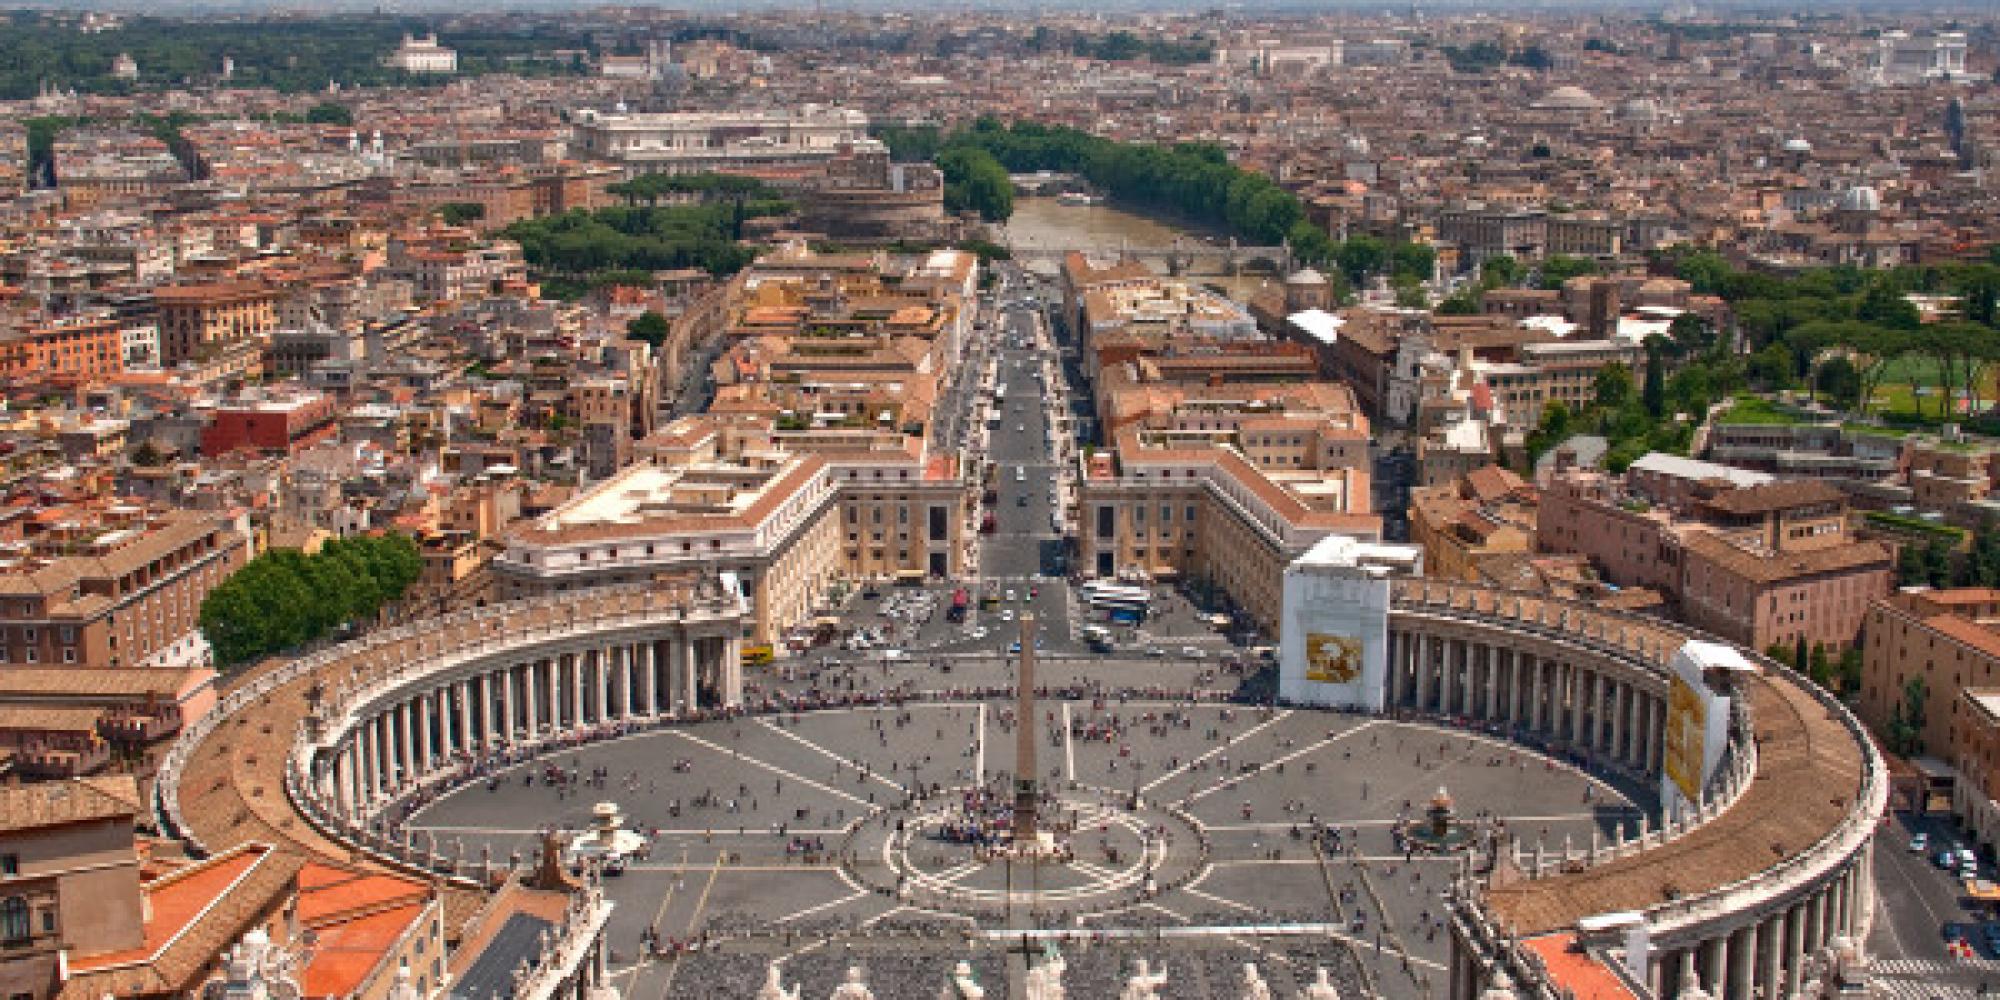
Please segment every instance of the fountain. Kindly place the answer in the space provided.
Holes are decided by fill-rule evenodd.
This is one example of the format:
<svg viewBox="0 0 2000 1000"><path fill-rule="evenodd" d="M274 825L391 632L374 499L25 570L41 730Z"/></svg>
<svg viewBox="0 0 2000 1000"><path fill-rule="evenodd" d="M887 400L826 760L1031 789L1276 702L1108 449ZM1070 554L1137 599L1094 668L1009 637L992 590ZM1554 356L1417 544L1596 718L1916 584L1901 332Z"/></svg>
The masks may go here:
<svg viewBox="0 0 2000 1000"><path fill-rule="evenodd" d="M1473 837L1472 826L1456 819L1453 799L1445 788L1440 786L1425 811L1425 819L1408 827L1404 833L1418 849L1433 852L1459 851L1469 846Z"/></svg>
<svg viewBox="0 0 2000 1000"><path fill-rule="evenodd" d="M621 869L624 861L644 846L646 838L625 828L622 813L617 803L606 801L594 805L592 811L593 821L591 831L571 839L566 851L567 859L573 866L593 861Z"/></svg>

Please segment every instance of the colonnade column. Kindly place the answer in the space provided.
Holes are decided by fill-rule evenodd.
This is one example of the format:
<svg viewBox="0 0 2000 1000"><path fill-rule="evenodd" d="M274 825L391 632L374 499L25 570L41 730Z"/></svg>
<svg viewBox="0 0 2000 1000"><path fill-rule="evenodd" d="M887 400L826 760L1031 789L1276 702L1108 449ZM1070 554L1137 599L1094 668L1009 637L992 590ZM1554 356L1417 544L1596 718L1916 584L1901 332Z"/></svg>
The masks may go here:
<svg viewBox="0 0 2000 1000"><path fill-rule="evenodd" d="M1775 998L1782 984L1783 932L1784 924L1783 913L1766 916L1756 927L1758 967L1755 984L1765 998Z"/></svg>
<svg viewBox="0 0 2000 1000"><path fill-rule="evenodd" d="M1729 935L1728 955L1729 961L1724 976L1725 989L1716 991L1717 996L1750 998L1755 966L1755 925L1747 925L1736 930Z"/></svg>
<svg viewBox="0 0 2000 1000"><path fill-rule="evenodd" d="M418 760L415 736L416 730L412 702L404 701L397 706L398 738L402 771L400 784L406 786L414 781L418 772Z"/></svg>
<svg viewBox="0 0 2000 1000"><path fill-rule="evenodd" d="M722 644L723 661L721 671L724 681L723 704L733 707L741 704L743 691L742 636L738 633L731 633Z"/></svg>
<svg viewBox="0 0 2000 1000"><path fill-rule="evenodd" d="M1389 633L1390 639L1387 676L1385 686L1385 708L1392 710L1400 705L1401 697L1403 664L1409 640L1407 634L1393 630Z"/></svg>
<svg viewBox="0 0 2000 1000"><path fill-rule="evenodd" d="M1650 709L1647 770L1651 773L1658 773L1662 767L1663 742L1662 737L1665 731L1666 702L1664 698L1651 699Z"/></svg>
<svg viewBox="0 0 2000 1000"><path fill-rule="evenodd" d="M1805 956L1805 904L1801 903L1793 906L1787 914L1785 933L1785 984L1783 995L1789 997L1798 993L1802 982Z"/></svg>
<svg viewBox="0 0 2000 1000"><path fill-rule="evenodd" d="M642 714L651 717L659 715L656 652L656 643L649 640L638 644L634 651L638 659L638 666L640 685L640 705Z"/></svg>
<svg viewBox="0 0 2000 1000"><path fill-rule="evenodd" d="M500 732L503 739L510 745L516 741L517 728L520 724L517 720L517 702L519 698L520 683L515 666L511 665L504 670L501 695L503 720Z"/></svg>
<svg viewBox="0 0 2000 1000"><path fill-rule="evenodd" d="M614 669L615 710L619 719L630 719L633 713L632 664L632 648L628 645L621 645L613 648L612 653Z"/></svg>
<svg viewBox="0 0 2000 1000"><path fill-rule="evenodd" d="M433 766L446 766L458 750L458 708L452 705L452 694L458 690L458 684L454 682L430 692L430 705L438 721L438 742L435 753L429 755Z"/></svg>
<svg viewBox="0 0 2000 1000"><path fill-rule="evenodd" d="M561 730L563 719L561 685L562 665L567 658L567 654L560 654L546 661L548 672L546 687L548 726L552 733Z"/></svg>
<svg viewBox="0 0 2000 1000"><path fill-rule="evenodd" d="M699 662L698 647L700 640L690 635L675 643L672 647L680 664L680 672L684 713L691 714L699 710L698 687L698 678Z"/></svg>

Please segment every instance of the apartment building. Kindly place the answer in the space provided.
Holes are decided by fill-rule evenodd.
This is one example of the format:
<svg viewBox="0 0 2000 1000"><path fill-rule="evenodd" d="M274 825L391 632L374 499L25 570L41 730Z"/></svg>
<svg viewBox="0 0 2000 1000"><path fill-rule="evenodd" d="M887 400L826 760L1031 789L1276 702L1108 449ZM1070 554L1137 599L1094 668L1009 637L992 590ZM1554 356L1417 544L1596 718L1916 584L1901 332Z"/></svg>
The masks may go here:
<svg viewBox="0 0 2000 1000"><path fill-rule="evenodd" d="M255 281L231 281L206 284L163 286L150 292L158 317L162 364L167 365L210 360L236 346L263 339L278 326L277 304L282 294L279 290Z"/></svg>
<svg viewBox="0 0 2000 1000"><path fill-rule="evenodd" d="M1410 541L1423 549L1427 575L1472 582L1488 578L1481 566L1497 557L1526 555L1535 552L1536 492L1532 485L1505 468L1490 466L1471 471L1453 482L1412 489L1409 511Z"/></svg>
<svg viewBox="0 0 2000 1000"><path fill-rule="evenodd" d="M62 386L88 385L123 373L126 359L126 324L113 313L102 312L65 316L37 315L12 315L0 317L0 379Z"/></svg>
<svg viewBox="0 0 2000 1000"><path fill-rule="evenodd" d="M16 508L0 516L0 664L99 667L170 666L201 660L205 649L195 631L201 599L250 558L248 526L233 514L95 501L31 509Z"/></svg>
<svg viewBox="0 0 2000 1000"><path fill-rule="evenodd" d="M1893 584L1893 552L1880 542L1857 540L1847 531L1845 499L1836 488L1818 481L1774 481L1763 475L1670 456L1648 455L1619 478L1589 471L1555 474L1543 489L1537 519L1537 545L1545 551L1586 555L1611 584L1655 588L1675 603L1686 622L1754 648L1845 648L1856 642L1868 602L1887 593Z"/></svg>

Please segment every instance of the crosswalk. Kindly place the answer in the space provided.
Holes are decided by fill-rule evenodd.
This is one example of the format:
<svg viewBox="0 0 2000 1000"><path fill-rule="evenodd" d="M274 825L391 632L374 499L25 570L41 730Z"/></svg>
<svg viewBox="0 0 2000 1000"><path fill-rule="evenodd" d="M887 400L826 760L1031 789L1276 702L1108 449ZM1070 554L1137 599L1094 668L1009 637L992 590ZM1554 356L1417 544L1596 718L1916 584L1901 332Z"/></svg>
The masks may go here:
<svg viewBox="0 0 2000 1000"><path fill-rule="evenodd" d="M1920 976L1991 975L2000 977L2000 960L1976 958L1959 960L1931 959L1905 959L1884 959L1871 962L1869 969L1879 975Z"/></svg>
<svg viewBox="0 0 2000 1000"><path fill-rule="evenodd" d="M1885 959L1870 963L1869 970L1874 991L1871 995L1900 1000L1968 1000L1991 995L1993 986L2000 986L2000 961L1981 959L1953 960L1921 959Z"/></svg>

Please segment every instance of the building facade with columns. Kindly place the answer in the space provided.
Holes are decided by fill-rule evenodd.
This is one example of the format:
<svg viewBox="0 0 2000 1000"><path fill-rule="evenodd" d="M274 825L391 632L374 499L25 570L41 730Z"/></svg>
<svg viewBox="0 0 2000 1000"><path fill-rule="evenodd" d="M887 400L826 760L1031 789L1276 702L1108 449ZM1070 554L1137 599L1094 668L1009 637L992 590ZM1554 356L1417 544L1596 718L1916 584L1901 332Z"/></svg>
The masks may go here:
<svg viewBox="0 0 2000 1000"><path fill-rule="evenodd" d="M676 578L697 572L718 572L748 601L744 636L758 643L779 643L789 629L809 623L834 584L840 580L953 579L965 573L968 550L965 510L969 495L953 455L930 456L920 440L776 434L768 421L687 420L639 443L642 459L508 537L506 550L493 563L503 599Z"/></svg>

